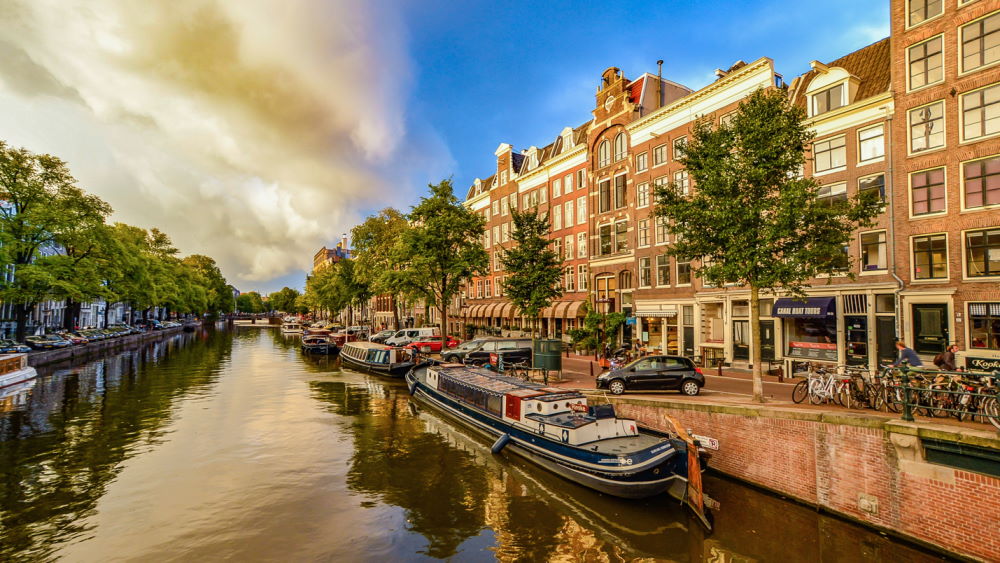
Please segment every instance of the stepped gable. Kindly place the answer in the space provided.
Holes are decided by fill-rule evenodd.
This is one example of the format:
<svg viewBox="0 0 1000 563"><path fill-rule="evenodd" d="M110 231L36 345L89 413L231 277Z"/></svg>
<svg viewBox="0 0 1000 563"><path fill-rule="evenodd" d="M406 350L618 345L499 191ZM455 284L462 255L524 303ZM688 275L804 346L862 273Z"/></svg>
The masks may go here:
<svg viewBox="0 0 1000 563"><path fill-rule="evenodd" d="M890 39L886 38L841 57L827 64L831 68L840 67L859 79L860 83L854 100L862 100L889 91L890 87ZM810 81L820 73L814 69L793 80L790 91L794 104L805 107L806 103L806 92Z"/></svg>

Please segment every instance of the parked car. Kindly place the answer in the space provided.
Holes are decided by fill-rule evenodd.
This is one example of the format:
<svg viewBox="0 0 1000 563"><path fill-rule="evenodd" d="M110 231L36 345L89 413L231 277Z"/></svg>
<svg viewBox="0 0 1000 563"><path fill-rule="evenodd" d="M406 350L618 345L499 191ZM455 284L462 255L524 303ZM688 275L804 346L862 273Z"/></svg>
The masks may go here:
<svg viewBox="0 0 1000 563"><path fill-rule="evenodd" d="M31 347L18 343L13 340L8 339L0 340L0 353L26 353L31 351Z"/></svg>
<svg viewBox="0 0 1000 563"><path fill-rule="evenodd" d="M683 394L691 396L698 395L706 380L700 368L694 366L691 359L680 356L668 356L656 355L638 359L622 367L600 375L596 382L598 389L608 389L612 394L619 395L628 390L678 390Z"/></svg>
<svg viewBox="0 0 1000 563"><path fill-rule="evenodd" d="M161 323L157 320L153 319L140 319L134 323L138 326L144 327L149 330L160 330L163 328Z"/></svg>
<svg viewBox="0 0 1000 563"><path fill-rule="evenodd" d="M392 346L405 346L418 339L438 335L438 327L424 327L422 328L417 328L403 329L398 331L391 337L385 340L385 344Z"/></svg>
<svg viewBox="0 0 1000 563"><path fill-rule="evenodd" d="M394 330L383 330L371 336L369 339L370 342L380 343L384 343L386 339L394 335L397 332Z"/></svg>
<svg viewBox="0 0 1000 563"><path fill-rule="evenodd" d="M417 339L406 346L421 353L441 353L444 349L454 348L459 345L460 341L456 338L452 336L445 337L437 336L431 336Z"/></svg>
<svg viewBox="0 0 1000 563"><path fill-rule="evenodd" d="M443 353L443 360L451 362L463 362L481 365L490 361L491 354L502 354L505 364L514 363L531 362L532 356L532 338L485 338L466 342L453 349L450 349Z"/></svg>
<svg viewBox="0 0 1000 563"><path fill-rule="evenodd" d="M58 349L72 346L71 342L55 334L49 334L51 335L33 336L29 336L25 338L25 343L32 348L38 350Z"/></svg>

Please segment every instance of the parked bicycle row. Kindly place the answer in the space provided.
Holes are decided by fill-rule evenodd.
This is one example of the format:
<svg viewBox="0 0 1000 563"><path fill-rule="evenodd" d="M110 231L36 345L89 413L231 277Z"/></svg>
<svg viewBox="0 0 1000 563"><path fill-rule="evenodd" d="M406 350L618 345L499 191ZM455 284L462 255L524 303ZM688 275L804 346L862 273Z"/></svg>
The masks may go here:
<svg viewBox="0 0 1000 563"><path fill-rule="evenodd" d="M904 414L904 420L912 420L912 414L941 418L951 416L961 421L988 422L1000 430L1000 371L989 373L961 371L942 371L913 368L905 364L894 366L882 366L878 372L872 374L866 367L840 366L833 370L810 364L807 371L796 374L805 376L793 389L792 398L796 404L807 400L813 404L835 404L854 409L870 409Z"/></svg>

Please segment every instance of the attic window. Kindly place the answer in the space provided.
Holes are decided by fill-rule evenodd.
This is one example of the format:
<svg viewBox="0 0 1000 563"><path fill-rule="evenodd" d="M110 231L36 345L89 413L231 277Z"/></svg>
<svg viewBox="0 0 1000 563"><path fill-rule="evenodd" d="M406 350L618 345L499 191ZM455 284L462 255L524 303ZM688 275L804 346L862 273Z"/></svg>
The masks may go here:
<svg viewBox="0 0 1000 563"><path fill-rule="evenodd" d="M839 84L817 93L812 96L812 115L819 115L841 107L845 105L844 96L844 84Z"/></svg>

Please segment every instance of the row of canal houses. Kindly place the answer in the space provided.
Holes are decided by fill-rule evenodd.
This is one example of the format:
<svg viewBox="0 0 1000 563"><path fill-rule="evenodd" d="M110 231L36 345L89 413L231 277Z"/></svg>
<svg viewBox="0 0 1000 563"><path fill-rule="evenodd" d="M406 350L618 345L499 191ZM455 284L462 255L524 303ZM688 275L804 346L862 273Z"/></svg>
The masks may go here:
<svg viewBox="0 0 1000 563"><path fill-rule="evenodd" d="M499 249L510 247L511 210L533 208L549 215L553 247L565 257L564 296L540 314L543 333L560 338L581 324L586 301L600 312L623 312L629 317L622 340L643 342L650 349L696 357L709 365L721 362L738 367L751 366L749 291L740 287L710 287L696 276L697 264L679 262L664 253L672 241L652 212L654 187L669 181L696 191L676 157L698 117L724 122L750 93L761 88L780 88L805 111L816 136L804 173L822 183L821 197L846 198L861 190L877 190L887 202L875 226L859 231L844 251L852 258L851 274L813 280L805 303L777 294L765 296L760 305L763 362L772 365L802 361L875 366L894 357L893 339L899 336L928 360L950 343L957 343L968 366L1000 367L1000 4L996 0L891 0L891 36L831 62L812 61L810 71L786 83L769 58L733 64L708 85L695 91L662 77L662 70L628 79L619 68L609 68L601 75L591 119L578 126L564 128L549 145L518 150L504 142L496 149L496 172L472 184L464 204L487 220L483 243L491 257L490 274L473 279L449 314L455 333L465 323L513 332L526 324L503 294Z"/></svg>

